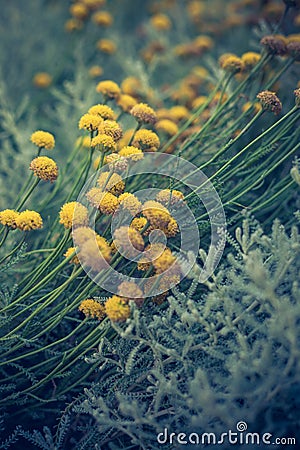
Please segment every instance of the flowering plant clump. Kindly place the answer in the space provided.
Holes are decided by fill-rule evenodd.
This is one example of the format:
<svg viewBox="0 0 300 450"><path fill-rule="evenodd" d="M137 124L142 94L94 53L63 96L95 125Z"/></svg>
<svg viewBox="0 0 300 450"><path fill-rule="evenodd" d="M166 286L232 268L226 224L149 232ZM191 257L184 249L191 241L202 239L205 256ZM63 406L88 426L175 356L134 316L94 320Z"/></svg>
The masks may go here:
<svg viewBox="0 0 300 450"><path fill-rule="evenodd" d="M111 2L104 0L77 0L66 2L28 0L21 2L3 2L0 31L2 40L1 60L7 69L0 76L1 153L0 258L0 382L1 448L90 449L160 450L161 431L201 433L233 431L242 419L250 431L298 436L298 413L300 323L299 282L300 159L299 155L300 89L297 68L300 59L299 2L278 0L178 1ZM170 449L179 445L175 438L165 446Z"/></svg>

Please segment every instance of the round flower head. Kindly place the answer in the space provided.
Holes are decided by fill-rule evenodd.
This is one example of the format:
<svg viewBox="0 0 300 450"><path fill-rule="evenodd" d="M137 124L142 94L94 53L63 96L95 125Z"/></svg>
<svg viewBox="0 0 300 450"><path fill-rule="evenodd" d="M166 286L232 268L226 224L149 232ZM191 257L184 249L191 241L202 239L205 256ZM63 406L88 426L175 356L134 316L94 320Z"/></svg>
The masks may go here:
<svg viewBox="0 0 300 450"><path fill-rule="evenodd" d="M137 256L137 251L142 251L144 247L144 242L142 237L139 232L135 229L131 227L126 226L122 226L114 231L114 243L117 249L121 249L122 253L126 258L131 259Z"/></svg>
<svg viewBox="0 0 300 450"><path fill-rule="evenodd" d="M64 254L65 258L68 258L72 256L73 255L69 262L74 264L77 265L80 263L80 262L77 255L76 256L76 252L75 254L76 249L75 247L71 247L67 249L67 250Z"/></svg>
<svg viewBox="0 0 300 450"><path fill-rule="evenodd" d="M105 309L104 305L101 304L93 299L87 299L82 301L78 309L88 318L94 318L99 320L103 320L106 315Z"/></svg>
<svg viewBox="0 0 300 450"><path fill-rule="evenodd" d="M99 125L98 130L100 134L105 134L110 136L116 141L120 140L123 134L121 126L115 121L111 120L105 120Z"/></svg>
<svg viewBox="0 0 300 450"><path fill-rule="evenodd" d="M277 115L281 112L282 108L282 105L280 101L274 92L272 92L267 90L259 93L257 96L261 104L263 109L266 110L270 111Z"/></svg>
<svg viewBox="0 0 300 450"><path fill-rule="evenodd" d="M105 5L106 1L107 0L81 0L81 4L82 3L90 9L88 10L95 10Z"/></svg>
<svg viewBox="0 0 300 450"><path fill-rule="evenodd" d="M103 119L105 119L114 120L115 116L115 114L113 110L108 106L104 104L98 104L93 106L88 110L89 115L90 114L98 115Z"/></svg>
<svg viewBox="0 0 300 450"><path fill-rule="evenodd" d="M96 236L96 238L85 241L80 250L80 261L94 271L98 272L106 268L111 259L111 249L109 245L105 239L100 236Z"/></svg>
<svg viewBox="0 0 300 450"><path fill-rule="evenodd" d="M295 101L296 104L299 108L300 106L300 88L299 88L295 90L294 89Z"/></svg>
<svg viewBox="0 0 300 450"><path fill-rule="evenodd" d="M111 14L109 12L105 11L98 11L94 13L92 17L92 20L95 24L100 26L107 27L111 26L113 22L113 18Z"/></svg>
<svg viewBox="0 0 300 450"><path fill-rule="evenodd" d="M242 106L242 111L245 112L251 109L252 108L254 113L256 114L257 113L260 111L261 111L262 107L260 103L258 102L249 102L251 101L247 102Z"/></svg>
<svg viewBox="0 0 300 450"><path fill-rule="evenodd" d="M119 204L119 208L122 208L127 210L133 215L131 216L135 216L140 212L142 204L141 203L135 195L130 193L122 193L118 198Z"/></svg>
<svg viewBox="0 0 300 450"><path fill-rule="evenodd" d="M277 35L269 35L264 37L263 37L260 42L266 49L268 53L275 55L285 55L287 51L286 42L283 36Z"/></svg>
<svg viewBox="0 0 300 450"><path fill-rule="evenodd" d="M141 129L136 132L134 136L132 144L136 147L140 148L141 150L146 151L152 152L157 150L158 149L160 145L160 141L158 135L154 132L150 130L145 129Z"/></svg>
<svg viewBox="0 0 300 450"><path fill-rule="evenodd" d="M39 213L34 211L28 210L26 210L20 213L19 213L15 220L16 226L19 229L25 231L33 230L42 228L43 224L42 218L41 217Z"/></svg>
<svg viewBox="0 0 300 450"><path fill-rule="evenodd" d="M156 196L157 201L168 207L168 205L174 205L182 203L184 200L184 196L180 191L176 190L164 189L159 192Z"/></svg>
<svg viewBox="0 0 300 450"><path fill-rule="evenodd" d="M121 92L120 88L117 83L114 82L110 80L106 80L98 83L97 88L96 86L96 91L100 93L106 98L118 98Z"/></svg>
<svg viewBox="0 0 300 450"><path fill-rule="evenodd" d="M75 245L81 247L87 240L91 239L95 239L96 234L94 230L88 227L82 226L81 226L73 230L73 238Z"/></svg>
<svg viewBox="0 0 300 450"><path fill-rule="evenodd" d="M87 198L89 202L90 203L96 208L100 210L103 214L109 215L114 213L118 207L119 205L119 201L117 197L109 192L104 192L99 188L92 188L86 195Z"/></svg>
<svg viewBox="0 0 300 450"><path fill-rule="evenodd" d="M109 167L111 171L120 172L122 172L127 169L128 165L128 162L126 158L122 157L118 154L117 153L113 153L111 154L106 156L105 161L105 163L109 164Z"/></svg>
<svg viewBox="0 0 300 450"><path fill-rule="evenodd" d="M137 266L138 270L143 271L149 270L151 266L153 261L162 255L165 249L165 248L164 244L160 243L152 243L146 247L144 252L141 258L139 258Z"/></svg>
<svg viewBox="0 0 300 450"><path fill-rule="evenodd" d="M142 159L144 155L143 154L142 150L136 147L132 146L125 146L118 152L120 156L127 158L133 161L137 161Z"/></svg>
<svg viewBox="0 0 300 450"><path fill-rule="evenodd" d="M138 95L139 91L142 89L142 85L140 80L136 77L131 76L124 79L121 84L122 93L130 95L134 97Z"/></svg>
<svg viewBox="0 0 300 450"><path fill-rule="evenodd" d="M113 322L122 322L127 320L130 316L130 308L127 300L120 297L116 295L114 295L108 299L105 304L105 311L108 318Z"/></svg>
<svg viewBox="0 0 300 450"><path fill-rule="evenodd" d="M75 201L73 202L69 202L64 204L61 208L59 215L60 219L59 223L61 223L67 229L74 227L79 227L88 225L88 212L87 208L80 203Z"/></svg>
<svg viewBox="0 0 300 450"><path fill-rule="evenodd" d="M89 70L89 74L91 78L95 78L100 77L103 73L103 68L101 66L97 65L92 65Z"/></svg>
<svg viewBox="0 0 300 450"><path fill-rule="evenodd" d="M143 209L143 214L148 220L153 227L157 228L166 227L168 224L171 218L171 216L168 210L161 203L151 200L144 202Z"/></svg>
<svg viewBox="0 0 300 450"><path fill-rule="evenodd" d="M258 63L261 58L261 56L259 53L253 52L247 52L242 55L241 59L243 63L246 70L250 70L251 69Z"/></svg>
<svg viewBox="0 0 300 450"><path fill-rule="evenodd" d="M84 20L88 15L88 9L84 4L80 3L74 3L74 4L70 6L70 14L77 19Z"/></svg>
<svg viewBox="0 0 300 450"><path fill-rule="evenodd" d="M52 182L57 179L58 173L58 169L57 165L53 159L43 156L39 156L31 161L29 168L33 171L34 175L43 180Z"/></svg>
<svg viewBox="0 0 300 450"><path fill-rule="evenodd" d="M155 269L155 272L158 274L162 273L169 269L176 261L176 257L174 256L169 248L166 248L160 256L152 261L152 263Z"/></svg>
<svg viewBox="0 0 300 450"><path fill-rule="evenodd" d="M103 120L100 116L93 114L88 113L86 114L85 114L80 118L79 123L78 125L79 129L85 129L89 131L96 131L101 123L103 122Z"/></svg>
<svg viewBox="0 0 300 450"><path fill-rule="evenodd" d="M179 122L184 119L188 119L190 115L190 113L186 106L180 105L176 105L178 106L173 106L169 111L171 118L172 119L177 122Z"/></svg>
<svg viewBox="0 0 300 450"><path fill-rule="evenodd" d="M151 17L150 21L152 26L157 30L160 31L165 31L170 29L171 27L171 22L168 16L164 14L159 13Z"/></svg>
<svg viewBox="0 0 300 450"><path fill-rule="evenodd" d="M10 209L5 209L7 210L0 211L0 223L5 226L9 227L13 229L17 228L16 221L17 218L19 214L17 211Z"/></svg>
<svg viewBox="0 0 300 450"><path fill-rule="evenodd" d="M136 99L130 95L125 94L121 94L117 102L118 106L125 112L130 112L131 109L138 103Z"/></svg>
<svg viewBox="0 0 300 450"><path fill-rule="evenodd" d="M156 129L157 130L162 132L168 135L169 136L173 136L177 134L179 129L176 123L170 120L166 119L162 119L157 122L155 127Z"/></svg>
<svg viewBox="0 0 300 450"><path fill-rule="evenodd" d="M32 143L39 147L40 148L44 148L48 150L49 150L53 149L55 145L55 141L54 137L51 133L44 131L38 130L32 134L30 139Z"/></svg>
<svg viewBox="0 0 300 450"><path fill-rule="evenodd" d="M108 39L100 39L97 43L96 45L98 50L100 50L102 53L109 54L109 55L115 53L117 49L116 45L112 40Z"/></svg>
<svg viewBox="0 0 300 450"><path fill-rule="evenodd" d="M48 87L52 84L52 78L48 73L44 72L37 72L33 78L33 82L34 86L40 89L44 89Z"/></svg>
<svg viewBox="0 0 300 450"><path fill-rule="evenodd" d="M142 123L151 124L155 124L157 120L157 116L155 112L148 104L142 103L138 103L130 110L130 114L134 117L135 117L138 122Z"/></svg>
<svg viewBox="0 0 300 450"><path fill-rule="evenodd" d="M295 41L288 43L287 48L288 53L294 60L299 62L300 60L300 41Z"/></svg>
<svg viewBox="0 0 300 450"><path fill-rule="evenodd" d="M108 172L102 172L99 177L97 181L97 183L99 187L102 191L108 191L115 195L119 195L124 192L125 186L125 184L120 175L119 175L115 173L111 174Z"/></svg>
<svg viewBox="0 0 300 450"><path fill-rule="evenodd" d="M147 219L144 217L137 217L139 218L134 218L129 226L140 232L144 229L147 224Z"/></svg>
<svg viewBox="0 0 300 450"><path fill-rule="evenodd" d="M244 64L241 58L238 57L234 55L232 55L222 59L221 67L224 71L232 73L234 73L242 71L244 68Z"/></svg>
<svg viewBox="0 0 300 450"><path fill-rule="evenodd" d="M91 146L93 147L97 147L100 151L105 152L111 151L112 152L116 151L116 144L113 138L107 134L103 134L101 133L94 137L91 141Z"/></svg>
<svg viewBox="0 0 300 450"><path fill-rule="evenodd" d="M126 300L133 300L136 304L137 306L141 307L143 303L143 293L139 286L137 285L133 282L127 281L123 281L118 287L118 296L122 297Z"/></svg>

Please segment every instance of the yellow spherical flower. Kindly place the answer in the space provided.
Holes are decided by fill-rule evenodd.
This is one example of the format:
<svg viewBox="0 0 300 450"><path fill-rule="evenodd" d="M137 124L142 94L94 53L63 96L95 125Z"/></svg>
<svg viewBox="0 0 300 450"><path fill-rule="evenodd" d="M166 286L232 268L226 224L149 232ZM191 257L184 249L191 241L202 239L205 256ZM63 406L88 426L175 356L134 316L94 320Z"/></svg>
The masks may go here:
<svg viewBox="0 0 300 450"><path fill-rule="evenodd" d="M32 134L30 139L33 144L34 144L40 148L44 148L48 150L49 150L53 149L55 145L55 141L54 136L50 133L45 131L39 130Z"/></svg>
<svg viewBox="0 0 300 450"><path fill-rule="evenodd" d="M193 46L197 52L202 52L208 50L212 48L214 44L213 39L208 36L204 35L200 35L195 38L192 43Z"/></svg>
<svg viewBox="0 0 300 450"><path fill-rule="evenodd" d="M168 210L161 203L151 200L144 202L143 209L143 215L147 218L151 225L152 225L157 228L166 227L168 224L171 218L171 216Z"/></svg>
<svg viewBox="0 0 300 450"><path fill-rule="evenodd" d="M132 144L136 147L140 148L141 150L146 151L152 152L157 150L160 146L160 142L159 138L157 134L151 130L143 129L141 129L136 132L134 136Z"/></svg>
<svg viewBox="0 0 300 450"><path fill-rule="evenodd" d="M80 226L73 230L73 238L75 245L81 247L86 241L91 239L95 239L96 234L94 230L88 227L82 226Z"/></svg>
<svg viewBox="0 0 300 450"><path fill-rule="evenodd" d="M111 259L111 248L105 239L97 234L96 237L88 240L84 242L80 250L80 261L94 271L98 272L106 268Z"/></svg>
<svg viewBox="0 0 300 450"><path fill-rule="evenodd" d="M244 70L245 66L243 60L240 58L234 55L223 58L221 66L221 67L224 71L232 73L240 72L240 71Z"/></svg>
<svg viewBox="0 0 300 450"><path fill-rule="evenodd" d="M18 214L15 220L16 227L21 230L26 231L42 228L43 224L42 218L41 217L39 213L34 211L28 210L26 210Z"/></svg>
<svg viewBox="0 0 300 450"><path fill-rule="evenodd" d="M85 114L80 118L79 123L78 125L79 129L85 129L89 131L96 131L101 123L103 122L103 120L100 116L93 114L88 113L86 114Z"/></svg>
<svg viewBox="0 0 300 450"><path fill-rule="evenodd" d="M150 21L152 26L156 29L156 30L161 31L169 30L171 27L171 22L168 16L164 14L159 13L151 17Z"/></svg>
<svg viewBox="0 0 300 450"><path fill-rule="evenodd" d="M89 114L93 114L98 115L102 118L105 119L114 120L115 118L115 114L113 110L108 106L104 104L99 104L92 106L88 111Z"/></svg>
<svg viewBox="0 0 300 450"><path fill-rule="evenodd" d="M263 37L260 42L265 48L268 53L274 55L279 55L281 56L286 54L287 50L287 41L285 37L281 35L269 35Z"/></svg>
<svg viewBox="0 0 300 450"><path fill-rule="evenodd" d="M70 202L64 204L61 208L59 215L60 219L59 223L63 225L67 229L74 227L79 227L88 225L88 212L87 208L78 202L74 201Z"/></svg>
<svg viewBox="0 0 300 450"><path fill-rule="evenodd" d="M113 322L122 322L127 320L130 316L130 307L128 304L128 300L125 299L115 295L114 295L108 299L105 304L105 311L108 318Z"/></svg>
<svg viewBox="0 0 300 450"><path fill-rule="evenodd" d="M139 93L142 88L142 86L140 80L136 77L131 76L124 79L121 84L121 88L124 95L125 94L130 95L134 97Z"/></svg>
<svg viewBox="0 0 300 450"><path fill-rule="evenodd" d="M76 147L90 148L91 146L91 140L90 136L81 136L77 138L75 143Z"/></svg>
<svg viewBox="0 0 300 450"><path fill-rule="evenodd" d="M170 268L176 261L176 257L174 256L169 248L166 248L160 256L152 261L152 263L154 267L157 274L163 273L164 272Z"/></svg>
<svg viewBox="0 0 300 450"><path fill-rule="evenodd" d="M5 226L7 226L13 229L14 229L17 227L16 222L16 218L17 218L19 214L17 211L10 209L5 209L7 210L0 211L0 223Z"/></svg>
<svg viewBox="0 0 300 450"><path fill-rule="evenodd" d="M165 228L161 228L164 233L166 237L175 237L178 232L179 231L177 222L176 221L172 216L170 219L170 220Z"/></svg>
<svg viewBox="0 0 300 450"><path fill-rule="evenodd" d="M119 208L123 208L128 210L132 215L133 216L137 215L140 212L142 204L141 203L135 195L130 193L124 193L119 196L118 201L119 199Z"/></svg>
<svg viewBox="0 0 300 450"><path fill-rule="evenodd" d="M103 134L101 133L94 137L91 142L91 146L94 147L98 147L99 150L105 152L111 151L112 152L116 151L116 144L113 138L107 134Z"/></svg>
<svg viewBox="0 0 300 450"><path fill-rule="evenodd" d="M71 15L77 19L84 20L88 15L88 9L84 4L77 2L70 6L70 11Z"/></svg>
<svg viewBox="0 0 300 450"><path fill-rule="evenodd" d="M99 125L98 130L100 134L105 134L110 136L116 141L120 140L122 136L123 132L121 127L116 121L110 120L105 120Z"/></svg>
<svg viewBox="0 0 300 450"><path fill-rule="evenodd" d="M157 259L163 253L165 249L165 245L161 243L155 243L148 245L145 249L142 256L139 260L137 266L138 270L143 271L149 270L152 264L153 260Z"/></svg>
<svg viewBox="0 0 300 450"><path fill-rule="evenodd" d="M115 245L117 249L121 249L123 254L128 258L132 258L136 256L136 251L142 251L144 247L144 242L142 237L138 231L132 227L125 226L121 226L121 227L115 230L113 234L113 240Z"/></svg>
<svg viewBox="0 0 300 450"><path fill-rule="evenodd" d="M66 20L64 27L67 32L71 32L82 29L83 25L83 22L80 20L73 18Z"/></svg>
<svg viewBox="0 0 300 450"><path fill-rule="evenodd" d="M142 123L153 124L157 121L157 117L155 112L148 104L144 103L138 103L130 110L130 114L134 117L135 117L138 122Z"/></svg>
<svg viewBox="0 0 300 450"><path fill-rule="evenodd" d="M35 74L33 78L33 83L35 87L42 89L44 89L48 87L52 84L52 78L48 73L44 72L39 72Z"/></svg>
<svg viewBox="0 0 300 450"><path fill-rule="evenodd" d="M101 51L103 53L111 55L111 54L115 53L117 49L116 45L112 40L108 39L100 39L97 43L96 45L97 49Z"/></svg>
<svg viewBox="0 0 300 450"><path fill-rule="evenodd" d="M92 188L86 195L87 198L90 203L95 207L100 210L103 214L108 215L113 214L117 209L119 205L119 201L117 197L111 193L109 192L104 192L99 188Z"/></svg>
<svg viewBox="0 0 300 450"><path fill-rule="evenodd" d="M106 0L80 0L81 2L82 3L90 9L88 10L93 10L98 8L104 6L106 2Z"/></svg>
<svg viewBox="0 0 300 450"><path fill-rule="evenodd" d="M202 95L195 98L192 103L192 109L196 109L199 108L207 102L207 96Z"/></svg>
<svg viewBox="0 0 300 450"><path fill-rule="evenodd" d="M142 291L136 283L128 281L123 281L118 287L118 295L126 300L133 300L139 308L142 306L144 300Z"/></svg>
<svg viewBox="0 0 300 450"><path fill-rule="evenodd" d="M177 134L179 130L177 124L174 122L170 120L166 119L162 119L157 122L155 126L156 130L160 131L168 135L169 136L173 136Z"/></svg>
<svg viewBox="0 0 300 450"><path fill-rule="evenodd" d="M259 53L253 52L245 52L241 57L242 60L244 64L246 70L250 70L251 69L258 63L261 58L261 56Z"/></svg>
<svg viewBox="0 0 300 450"><path fill-rule="evenodd" d="M117 102L118 106L125 112L130 112L131 109L138 103L136 99L130 95L126 94L121 94Z"/></svg>
<svg viewBox="0 0 300 450"><path fill-rule="evenodd" d="M78 309L88 318L94 318L99 320L103 320L105 318L106 314L104 305L98 302L93 299L86 299L81 302L81 303Z"/></svg>
<svg viewBox="0 0 300 450"><path fill-rule="evenodd" d="M177 122L178 122L184 119L186 120L187 119L190 117L190 113L186 106L181 105L177 105L172 107L171 107L169 111L171 118L172 119Z"/></svg>
<svg viewBox="0 0 300 450"><path fill-rule="evenodd" d="M118 152L121 157L127 158L133 161L137 161L142 159L144 156L142 150L136 147L132 146L128 146L124 147Z"/></svg>
<svg viewBox="0 0 300 450"><path fill-rule="evenodd" d="M71 247L67 249L67 250L64 254L65 258L68 258L72 256L73 255L69 262L74 264L77 265L80 263L78 257L75 252L76 250L76 248L75 247Z"/></svg>
<svg viewBox="0 0 300 450"><path fill-rule="evenodd" d="M139 232L141 232L145 227L147 223L147 219L144 217L137 217L139 218L134 218L129 226L135 229Z"/></svg>
<svg viewBox="0 0 300 450"><path fill-rule="evenodd" d="M89 70L89 74L91 78L95 78L100 77L103 73L103 68L101 66L97 65L92 65Z"/></svg>
<svg viewBox="0 0 300 450"><path fill-rule="evenodd" d="M92 17L92 21L96 24L100 26L107 27L111 26L113 22L113 18L111 14L109 12L105 11L98 11L94 13Z"/></svg>
<svg viewBox="0 0 300 450"><path fill-rule="evenodd" d="M99 187L103 191L108 191L115 195L119 195L123 193L125 188L125 184L121 176L115 173L111 174L108 172L102 172L99 177L97 181L97 183Z"/></svg>
<svg viewBox="0 0 300 450"><path fill-rule="evenodd" d="M58 169L57 165L53 159L44 156L40 156L32 160L30 164L29 169L33 171L34 175L43 180L52 182L57 179L58 175Z"/></svg>
<svg viewBox="0 0 300 450"><path fill-rule="evenodd" d="M114 82L110 80L103 80L105 81L101 81L97 84L96 91L109 98L118 98L121 92L120 88L117 83Z"/></svg>
<svg viewBox="0 0 300 450"><path fill-rule="evenodd" d="M177 190L163 189L156 196L157 201L161 203L166 206L170 205L174 205L182 203L184 200L184 196L181 192Z"/></svg>
<svg viewBox="0 0 300 450"><path fill-rule="evenodd" d="M128 166L128 162L126 158L122 157L118 154L117 153L113 153L111 154L106 156L105 159L105 163L108 164L109 164L109 168L111 171L118 172L118 171L122 172L127 169Z"/></svg>

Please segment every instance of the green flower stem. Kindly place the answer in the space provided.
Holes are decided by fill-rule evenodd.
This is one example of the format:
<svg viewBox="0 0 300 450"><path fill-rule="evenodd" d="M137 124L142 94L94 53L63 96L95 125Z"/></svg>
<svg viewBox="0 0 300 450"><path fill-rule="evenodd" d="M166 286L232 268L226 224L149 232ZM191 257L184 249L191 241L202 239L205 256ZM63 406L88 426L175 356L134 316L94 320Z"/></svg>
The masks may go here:
<svg viewBox="0 0 300 450"><path fill-rule="evenodd" d="M271 132L277 127L285 120L287 119L296 111L297 107L295 106L285 115L279 120L276 122L270 127L258 136L241 150L236 154L219 169L206 181L200 186L196 188L194 192L189 194L186 197L186 199L190 197L195 191L198 191L199 189L204 187L207 182L210 182L226 169L229 166L238 158L256 143ZM189 176L198 172L198 171L202 169L200 168L196 170L191 174ZM182 181L183 181L187 178L183 178Z"/></svg>
<svg viewBox="0 0 300 450"><path fill-rule="evenodd" d="M21 294L28 289L31 285L35 283L38 278L43 274L48 267L52 264L56 257L61 255L62 250L66 244L69 239L70 235L70 230L65 230L63 237L60 242L53 250L50 254L36 269L36 271L34 275L31 273L26 276L23 280L21 286L23 286L21 290L20 289L20 294Z"/></svg>
<svg viewBox="0 0 300 450"><path fill-rule="evenodd" d="M38 178L36 178L31 186L32 187L29 187L27 191L24 195L24 197L20 200L15 209L18 210L23 206L33 191L40 181L40 179Z"/></svg>
<svg viewBox="0 0 300 450"><path fill-rule="evenodd" d="M25 238L25 234L24 234L21 240L14 249L13 249L4 257L0 260L0 265L7 259L13 255L19 248L20 250L20 248L24 242Z"/></svg>
<svg viewBox="0 0 300 450"><path fill-rule="evenodd" d="M26 191L29 187L32 179L33 179L34 175L33 172L31 172L27 179L27 180L21 189L16 199L14 204L13 209L18 209L17 205L18 205L21 199Z"/></svg>
<svg viewBox="0 0 300 450"><path fill-rule="evenodd" d="M270 197L265 201L258 206L253 208L251 211L254 213L255 212L258 210L265 208L268 204L272 204L274 200L278 197L288 189L296 183L292 180L290 182L278 191L272 196Z"/></svg>
<svg viewBox="0 0 300 450"><path fill-rule="evenodd" d="M9 233L10 229L10 228L6 226L3 228L4 232L3 237L0 243L0 248L3 245Z"/></svg>

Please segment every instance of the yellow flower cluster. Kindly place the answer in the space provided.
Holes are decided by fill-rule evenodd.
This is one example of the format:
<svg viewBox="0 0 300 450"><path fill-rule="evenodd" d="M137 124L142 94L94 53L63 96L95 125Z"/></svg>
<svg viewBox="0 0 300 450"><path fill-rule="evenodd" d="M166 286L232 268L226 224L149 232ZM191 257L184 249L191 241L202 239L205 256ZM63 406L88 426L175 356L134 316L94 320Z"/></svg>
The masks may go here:
<svg viewBox="0 0 300 450"><path fill-rule="evenodd" d="M144 155L143 154L142 150L136 147L132 146L127 146L125 147L124 147L118 152L120 156L127 158L133 161L137 161L142 159Z"/></svg>
<svg viewBox="0 0 300 450"><path fill-rule="evenodd" d="M64 204L61 208L59 215L60 219L59 223L61 223L67 230L73 227L86 226L88 223L88 212L87 208L80 203L75 201L73 202L69 202Z"/></svg>
<svg viewBox="0 0 300 450"><path fill-rule="evenodd" d="M160 146L160 140L157 134L151 130L143 129L141 129L136 132L134 136L133 143L132 141L133 146L137 147L144 151L149 151L150 152L157 151Z"/></svg>
<svg viewBox="0 0 300 450"><path fill-rule="evenodd" d="M126 258L130 259L136 256L137 251L142 251L144 247L144 242L142 237L138 231L132 227L122 226L116 230L115 229L114 236L114 244L117 249L121 249L122 253Z"/></svg>
<svg viewBox="0 0 300 450"><path fill-rule="evenodd" d="M54 136L50 133L45 131L39 130L34 132L31 136L31 142L40 148L44 148L48 150L49 150L53 149L55 145L55 141Z"/></svg>
<svg viewBox="0 0 300 450"><path fill-rule="evenodd" d="M17 228L24 231L28 231L42 228L43 224L42 218L38 212L29 210L25 210L25 211L19 213L15 219L15 223Z"/></svg>
<svg viewBox="0 0 300 450"><path fill-rule="evenodd" d="M117 83L114 82L110 80L105 80L100 82L99 82L96 88L96 91L100 93L105 97L110 98L118 98L121 92L121 90Z"/></svg>
<svg viewBox="0 0 300 450"><path fill-rule="evenodd" d="M91 141L91 147L96 147L101 151L105 152L112 151L112 152L116 151L116 144L113 138L109 135L100 133L95 136Z"/></svg>
<svg viewBox="0 0 300 450"><path fill-rule="evenodd" d="M16 220L19 214L17 211L10 209L4 209L6 210L0 211L0 223L4 226L6 226L12 229L13 229L17 228Z"/></svg>
<svg viewBox="0 0 300 450"><path fill-rule="evenodd" d="M157 116L155 112L148 104L142 103L138 103L130 110L130 114L134 117L135 117L138 122L148 124L155 124L157 120Z"/></svg>
<svg viewBox="0 0 300 450"><path fill-rule="evenodd" d="M111 193L109 192L104 192L99 188L94 187L86 195L87 198L90 203L91 204L96 208L100 210L103 214L109 215L114 213L117 209L119 205L119 201L117 197Z"/></svg>
<svg viewBox="0 0 300 450"><path fill-rule="evenodd" d="M130 316L130 307L127 300L123 298L116 295L114 295L108 299L105 303L105 311L108 318L113 322L122 322L127 320Z"/></svg>
<svg viewBox="0 0 300 450"><path fill-rule="evenodd" d="M105 308L102 304L98 302L93 299L86 299L81 302L81 303L78 309L87 317L90 318L95 318L99 320L103 320L106 315Z"/></svg>
<svg viewBox="0 0 300 450"><path fill-rule="evenodd" d="M103 119L115 120L115 114L113 110L108 106L104 104L98 104L93 106L88 110L89 115L90 114L98 115Z"/></svg>
<svg viewBox="0 0 300 450"><path fill-rule="evenodd" d="M30 164L29 169L33 171L34 175L43 180L52 182L57 179L58 173L58 169L57 165L53 159L44 156L40 156L32 160Z"/></svg>
<svg viewBox="0 0 300 450"><path fill-rule="evenodd" d="M120 175L116 174L117 173L102 172L99 177L97 181L97 183L99 187L102 191L108 191L115 195L119 195L124 192L125 186L125 184Z"/></svg>

